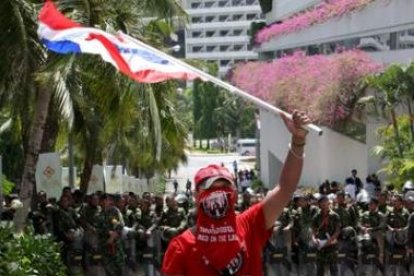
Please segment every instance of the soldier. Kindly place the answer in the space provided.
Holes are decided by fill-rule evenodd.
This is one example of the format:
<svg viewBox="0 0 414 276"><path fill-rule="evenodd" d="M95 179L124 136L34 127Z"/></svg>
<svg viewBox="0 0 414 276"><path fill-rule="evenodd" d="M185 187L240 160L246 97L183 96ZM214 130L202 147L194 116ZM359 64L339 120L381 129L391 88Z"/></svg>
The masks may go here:
<svg viewBox="0 0 414 276"><path fill-rule="evenodd" d="M314 244L318 247L317 256L317 276L323 276L326 267L329 267L331 276L335 276L338 275L338 270L336 265L337 261L337 239L340 233L341 225L339 216L334 211L330 210L329 204L329 200L326 196L322 195L318 201L320 212L313 217L312 227L313 231L312 239Z"/></svg>
<svg viewBox="0 0 414 276"><path fill-rule="evenodd" d="M104 245L99 243L98 234L99 221L100 217L101 210L101 206L99 206L99 198L97 194L92 194L89 198L88 203L81 211L80 217L80 221L81 225L85 231L84 235L85 247L85 257L86 275L99 275L104 273L102 265L102 250L101 246Z"/></svg>
<svg viewBox="0 0 414 276"><path fill-rule="evenodd" d="M148 242L157 226L154 212L151 209L151 202L146 199L142 199L140 207L140 215L135 226L137 233L137 246L139 259L142 260L145 253L153 253L149 251L153 250L148 246Z"/></svg>
<svg viewBox="0 0 414 276"><path fill-rule="evenodd" d="M341 229L345 228L350 227L355 230L356 229L358 216L356 211L352 206L348 206L345 201L345 195L344 191L338 191L336 194L337 207L333 211L338 214L340 218L341 224Z"/></svg>
<svg viewBox="0 0 414 276"><path fill-rule="evenodd" d="M385 228L385 219L384 214L378 211L379 200L376 198L371 198L370 202L368 206L368 211L364 212L361 216L358 225L359 232L363 235L368 234L376 240L378 246L379 252L378 260L382 265L383 261L384 251L384 239L382 233Z"/></svg>
<svg viewBox="0 0 414 276"><path fill-rule="evenodd" d="M159 193L160 194L156 194L155 199L155 204L153 206L153 211L156 217L160 219L162 215L164 212L164 195Z"/></svg>
<svg viewBox="0 0 414 276"><path fill-rule="evenodd" d="M276 262L280 260L290 272L292 268L290 262L291 256L292 235L291 231L293 224L293 218L289 209L290 208L284 208L283 212L277 220L274 225L273 232L267 244L266 248L270 254L270 257ZM273 254L278 253L280 254Z"/></svg>
<svg viewBox="0 0 414 276"><path fill-rule="evenodd" d="M50 211L48 207L47 196L45 192L44 191L40 191L37 196L37 201L36 208L32 213L31 211L30 217L32 221L35 233L36 234L44 235L51 232L52 227L51 226L52 223Z"/></svg>
<svg viewBox="0 0 414 276"><path fill-rule="evenodd" d="M161 218L160 225L161 236L163 241L164 250L167 246L169 241L174 237L184 231L187 227L187 221L185 212L183 209L179 208L174 196L170 195L171 196L167 196L166 201L165 201L168 208L166 212L164 212Z"/></svg>
<svg viewBox="0 0 414 276"><path fill-rule="evenodd" d="M141 218L141 210L139 207L140 203L139 200L136 195L134 195L129 197L127 211L127 218L128 222L125 222L127 226L136 229L136 226Z"/></svg>
<svg viewBox="0 0 414 276"><path fill-rule="evenodd" d="M310 196L305 196L300 194L294 195L294 200L296 207L296 211L292 213L293 217L294 223L292 230L293 240L293 249L295 253L295 257L294 261L302 267L302 266L307 258L308 254L311 250L309 244L311 241L312 232L311 228L312 224L312 218L319 212L318 207L309 204Z"/></svg>
<svg viewBox="0 0 414 276"><path fill-rule="evenodd" d="M378 210L386 217L391 210L391 208L387 205L388 197L388 192L386 191L381 191L378 198Z"/></svg>
<svg viewBox="0 0 414 276"><path fill-rule="evenodd" d="M340 219L341 225L341 232L339 236L339 252L342 253L339 259L341 264L343 264L351 269L354 273L356 269L355 265L355 261L357 257L358 252L355 240L356 240L356 230L357 222L358 218L357 211L352 205L348 205L345 200L345 195L344 191L338 191L336 194L336 200L337 204L334 212L338 214Z"/></svg>
<svg viewBox="0 0 414 276"><path fill-rule="evenodd" d="M56 223L58 236L58 240L63 243L62 252L63 261L67 266L69 270L69 275L74 275L78 273L82 270L83 248L82 242L83 238L83 234L81 230L76 223L75 219L74 214L70 207L70 202L71 198L68 196L62 196L59 203L59 208L57 212L57 219Z"/></svg>
<svg viewBox="0 0 414 276"><path fill-rule="evenodd" d="M112 198L107 194L103 194L100 199L101 203L102 211L99 217L99 223L98 232L99 242L103 245L103 258L106 275L112 276L122 275L122 272L125 261L125 255L122 243L121 237L124 224L123 218L121 213L113 204Z"/></svg>
<svg viewBox="0 0 414 276"><path fill-rule="evenodd" d="M402 230L406 228L408 220L409 214L407 210L403 207L403 199L401 195L394 195L393 200L392 198L393 207L392 211L388 213L387 217L386 218L387 226L389 231L387 233L387 238L388 246L389 244L391 250L393 250L394 244L394 233Z"/></svg>
<svg viewBox="0 0 414 276"><path fill-rule="evenodd" d="M408 212L411 214L414 212L414 191L409 191L405 193L404 198L404 205Z"/></svg>

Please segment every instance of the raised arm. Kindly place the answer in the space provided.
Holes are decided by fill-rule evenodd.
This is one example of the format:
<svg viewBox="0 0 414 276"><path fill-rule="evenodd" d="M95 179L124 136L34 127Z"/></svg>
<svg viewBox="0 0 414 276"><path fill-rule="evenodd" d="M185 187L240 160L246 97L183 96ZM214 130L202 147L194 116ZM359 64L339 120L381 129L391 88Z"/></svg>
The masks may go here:
<svg viewBox="0 0 414 276"><path fill-rule="evenodd" d="M285 207L288 203L297 187L301 174L303 166L304 147L305 147L307 131L302 126L311 122L305 113L301 112L295 110L292 115L292 119L288 119L283 113L281 116L287 128L292 135L290 146L281 174L278 185L271 191L266 196L263 203L263 209L265 218L266 228L270 229L273 225L275 221L280 215Z"/></svg>

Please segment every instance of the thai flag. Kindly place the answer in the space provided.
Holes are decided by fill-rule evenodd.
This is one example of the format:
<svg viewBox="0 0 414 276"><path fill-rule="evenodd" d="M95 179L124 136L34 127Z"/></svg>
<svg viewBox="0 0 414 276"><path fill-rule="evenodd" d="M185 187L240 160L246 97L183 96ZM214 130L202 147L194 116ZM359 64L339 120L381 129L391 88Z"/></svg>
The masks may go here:
<svg viewBox="0 0 414 276"><path fill-rule="evenodd" d="M191 80L199 77L195 72L182 65L175 62L171 59L167 59L158 53L145 46L145 44L124 34L114 35L95 28L84 27L77 23L67 18L61 13L57 9L51 1L47 1L39 14L39 23L38 34L41 40L48 49L54 52L62 54L77 53L87 53L100 55L105 61L109 62L126 75L139 82L149 83L153 83L171 79Z"/></svg>

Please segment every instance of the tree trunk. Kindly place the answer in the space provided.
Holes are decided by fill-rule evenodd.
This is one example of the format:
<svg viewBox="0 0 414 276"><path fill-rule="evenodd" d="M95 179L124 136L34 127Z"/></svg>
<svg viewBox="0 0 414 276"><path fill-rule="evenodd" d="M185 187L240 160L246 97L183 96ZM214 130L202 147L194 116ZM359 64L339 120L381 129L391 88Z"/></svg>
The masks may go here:
<svg viewBox="0 0 414 276"><path fill-rule="evenodd" d="M53 152L55 148L56 141L59 130L59 126L57 112L57 111L54 103L52 99L49 104L48 114L44 130L40 152L40 153L49 152Z"/></svg>
<svg viewBox="0 0 414 276"><path fill-rule="evenodd" d="M394 110L392 110L390 111L392 122L392 123L394 131L395 142L396 142L399 154L400 157L403 158L403 150L401 145L401 141L399 133L398 125L396 115Z"/></svg>
<svg viewBox="0 0 414 276"><path fill-rule="evenodd" d="M414 145L414 117L412 109L411 102L412 101L408 100L407 104L409 116L409 120L411 136L411 141Z"/></svg>
<svg viewBox="0 0 414 276"><path fill-rule="evenodd" d="M89 182L92 172L93 164L93 160L90 160L92 159L86 157L83 166L83 170L81 175L80 188L81 191L86 194L87 192Z"/></svg>
<svg viewBox="0 0 414 276"><path fill-rule="evenodd" d="M48 107L50 102L53 91L49 87L38 86L34 118L30 133L29 141L27 150L21 183L19 196L24 206L16 211L14 219L15 229L17 233L21 233L25 225L32 197L35 184L35 175L36 165L42 140L45 125L48 111Z"/></svg>

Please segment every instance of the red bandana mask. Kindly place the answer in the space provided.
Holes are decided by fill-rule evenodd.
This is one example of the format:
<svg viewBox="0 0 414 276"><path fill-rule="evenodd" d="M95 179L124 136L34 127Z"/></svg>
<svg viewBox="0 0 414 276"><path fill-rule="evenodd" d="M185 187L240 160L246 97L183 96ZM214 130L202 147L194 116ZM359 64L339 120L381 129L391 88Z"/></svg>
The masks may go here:
<svg viewBox="0 0 414 276"><path fill-rule="evenodd" d="M204 262L210 266L214 267L217 271L221 271L232 262L237 254L241 252L242 245L237 236L236 225L236 216L234 208L235 202L234 190L230 188L221 188L203 191L200 195L198 207L196 229L196 246L203 258Z"/></svg>

